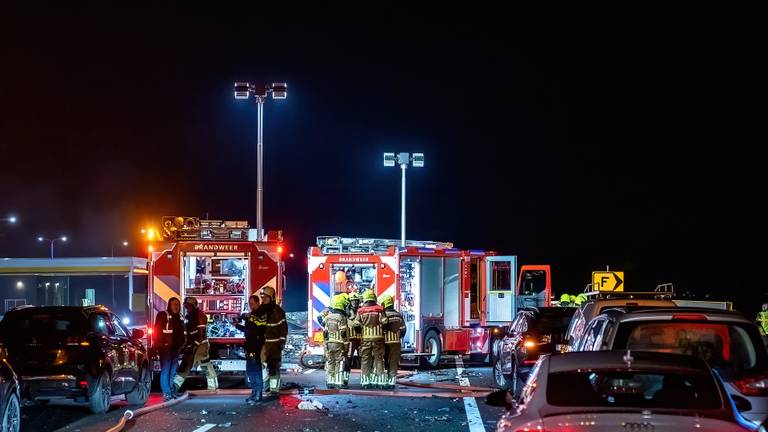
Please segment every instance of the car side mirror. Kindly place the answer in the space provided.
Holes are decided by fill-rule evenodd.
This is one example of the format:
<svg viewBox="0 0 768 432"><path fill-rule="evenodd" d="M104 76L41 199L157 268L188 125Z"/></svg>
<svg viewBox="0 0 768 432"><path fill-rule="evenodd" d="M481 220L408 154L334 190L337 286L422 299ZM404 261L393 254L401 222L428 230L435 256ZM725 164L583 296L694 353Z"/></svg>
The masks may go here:
<svg viewBox="0 0 768 432"><path fill-rule="evenodd" d="M132 328L131 337L133 339L140 339L144 337L144 331L140 329L134 328L133 330Z"/></svg>
<svg viewBox="0 0 768 432"><path fill-rule="evenodd" d="M743 397L738 395L731 395L737 410L740 412L750 411L752 408L750 401Z"/></svg>

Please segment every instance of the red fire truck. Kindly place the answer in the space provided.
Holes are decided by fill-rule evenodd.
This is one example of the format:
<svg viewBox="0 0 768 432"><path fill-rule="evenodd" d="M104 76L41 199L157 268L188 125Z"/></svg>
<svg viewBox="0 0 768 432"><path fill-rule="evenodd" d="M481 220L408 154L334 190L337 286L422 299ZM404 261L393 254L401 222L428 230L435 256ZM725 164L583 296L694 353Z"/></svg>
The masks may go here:
<svg viewBox="0 0 768 432"><path fill-rule="evenodd" d="M334 276L339 271L345 272L347 280L353 280L359 292L372 288L377 295L390 294L395 298L396 307L404 316L407 329L403 343L403 360L435 368L444 354L462 355L473 361L489 361L494 334L502 337L504 330L512 321L518 307L550 305L551 296L550 266L522 266L518 277L516 256L498 256L495 252L456 249L451 243L409 241L402 248L399 240L332 237L317 237L317 245L308 249L309 290L308 313L308 330L309 344L304 356L316 365L322 361L322 329L317 318L328 305L333 294L344 291L344 287L336 286Z"/></svg>
<svg viewBox="0 0 768 432"><path fill-rule="evenodd" d="M147 306L148 328L152 328L154 319L159 311L165 310L170 297L177 297L183 302L187 296L194 296L208 317L208 339L211 345L210 355L215 368L220 371L245 371L244 336L230 321L247 309L249 295L256 293L263 287L270 286L275 288L278 303L282 303L282 296L285 285L283 273L284 265L281 255L283 251L281 231L269 231L264 239L258 239L256 230L250 229L246 221L202 220L190 217L164 217L162 223L163 242L151 245L154 250L150 254ZM154 369L159 371L159 364L155 362Z"/></svg>

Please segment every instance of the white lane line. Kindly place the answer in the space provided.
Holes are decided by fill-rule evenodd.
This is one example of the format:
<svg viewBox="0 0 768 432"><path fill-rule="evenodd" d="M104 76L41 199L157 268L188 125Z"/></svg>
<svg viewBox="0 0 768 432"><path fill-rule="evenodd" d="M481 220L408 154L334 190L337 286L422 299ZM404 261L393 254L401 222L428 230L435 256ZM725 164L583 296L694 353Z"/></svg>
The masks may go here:
<svg viewBox="0 0 768 432"><path fill-rule="evenodd" d="M305 371L304 370L303 374L310 374L314 372L315 372L316 369L309 369Z"/></svg>
<svg viewBox="0 0 768 432"><path fill-rule="evenodd" d="M215 423L208 423L210 424L206 424L194 430L193 432L205 432L217 426L217 424Z"/></svg>
<svg viewBox="0 0 768 432"><path fill-rule="evenodd" d="M469 429L470 432L486 432L475 398L470 398L468 397L463 399L465 407L465 411L467 416ZM461 355L456 356L456 371L458 377L464 372L464 364ZM471 386L468 377L462 377L458 380L461 386Z"/></svg>

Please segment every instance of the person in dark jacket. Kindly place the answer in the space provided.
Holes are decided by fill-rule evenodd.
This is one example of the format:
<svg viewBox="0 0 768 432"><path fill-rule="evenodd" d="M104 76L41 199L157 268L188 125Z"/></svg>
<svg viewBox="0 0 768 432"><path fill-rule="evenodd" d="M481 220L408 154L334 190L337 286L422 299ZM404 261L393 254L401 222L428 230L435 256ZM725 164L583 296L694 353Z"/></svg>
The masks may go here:
<svg viewBox="0 0 768 432"><path fill-rule="evenodd" d="M185 344L185 333L180 313L181 309L181 304L179 298L171 297L168 302L166 311L159 312L156 317L154 331L161 367L160 380L160 384L163 395L165 401L169 400L175 397L173 389L173 381L178 365L178 358L181 351Z"/></svg>
<svg viewBox="0 0 768 432"><path fill-rule="evenodd" d="M216 371L210 361L209 350L210 346L207 336L207 326L208 318L204 311L200 309L196 297L188 296L184 302L184 307L186 311L186 345L183 350L182 361L173 380L176 388L181 388L190 371L199 365L201 369L206 371L207 381L207 390L216 390L218 387L218 381Z"/></svg>
<svg viewBox="0 0 768 432"><path fill-rule="evenodd" d="M280 388L280 371L282 351L286 342L288 329L284 311L276 302L276 293L274 288L267 286L261 289L259 293L262 304L256 311L256 315L265 320L265 341L262 356L267 364L269 376L269 388L271 396L278 396Z"/></svg>
<svg viewBox="0 0 768 432"><path fill-rule="evenodd" d="M249 305L250 313L244 314L237 320L236 327L245 333L246 369L246 373L252 390L251 394L245 401L250 405L254 405L262 402L263 384L261 353L264 345L264 335L266 327L266 319L255 314L260 305L260 301L259 296L254 294L249 297ZM245 321L245 324L240 324L241 321Z"/></svg>

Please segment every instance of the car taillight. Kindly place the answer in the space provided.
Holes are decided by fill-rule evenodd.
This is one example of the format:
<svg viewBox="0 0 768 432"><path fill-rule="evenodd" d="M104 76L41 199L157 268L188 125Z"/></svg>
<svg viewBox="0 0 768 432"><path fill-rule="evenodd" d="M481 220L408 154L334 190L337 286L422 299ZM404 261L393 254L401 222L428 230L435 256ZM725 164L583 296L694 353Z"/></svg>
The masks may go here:
<svg viewBox="0 0 768 432"><path fill-rule="evenodd" d="M532 348L536 346L536 344L534 341L530 340L525 340L523 344L524 347L527 348Z"/></svg>
<svg viewBox="0 0 768 432"><path fill-rule="evenodd" d="M78 383L80 388L87 388L88 386L88 382L84 380Z"/></svg>
<svg viewBox="0 0 768 432"><path fill-rule="evenodd" d="M147 329L147 335L151 336L153 333L153 327L152 329L151 327Z"/></svg>
<svg viewBox="0 0 768 432"><path fill-rule="evenodd" d="M768 396L768 375L761 375L757 376L748 377L738 380L733 383L742 394L748 396Z"/></svg>
<svg viewBox="0 0 768 432"><path fill-rule="evenodd" d="M694 320L696 321L707 320L706 316L702 314L677 314L672 316L673 321L674 320Z"/></svg>

